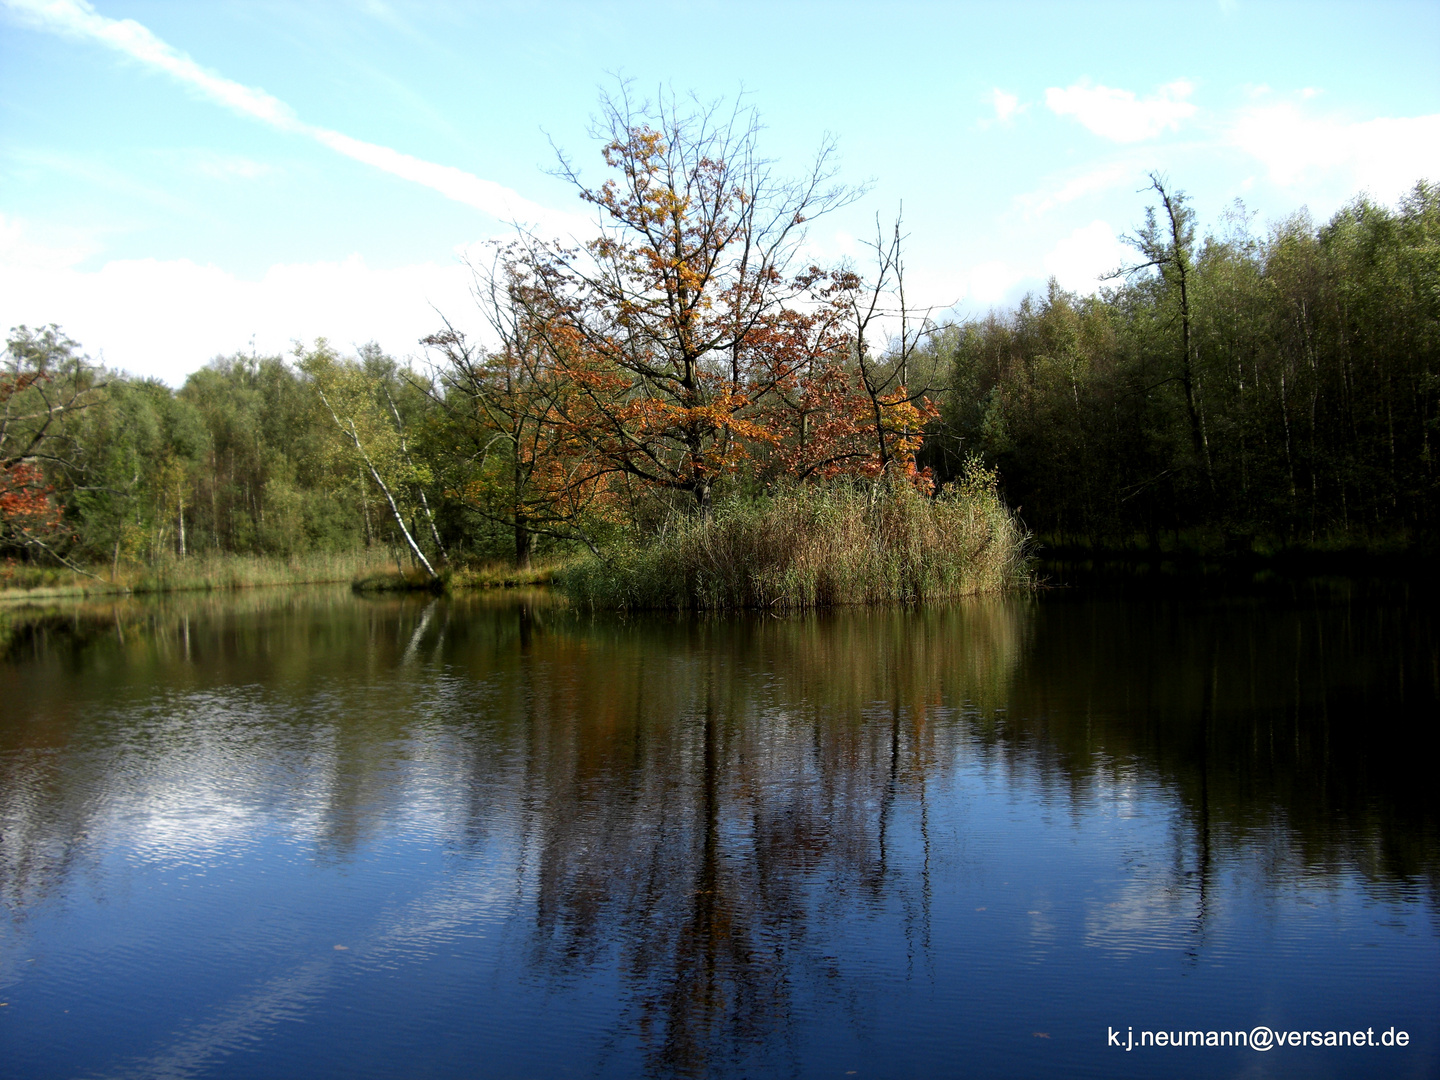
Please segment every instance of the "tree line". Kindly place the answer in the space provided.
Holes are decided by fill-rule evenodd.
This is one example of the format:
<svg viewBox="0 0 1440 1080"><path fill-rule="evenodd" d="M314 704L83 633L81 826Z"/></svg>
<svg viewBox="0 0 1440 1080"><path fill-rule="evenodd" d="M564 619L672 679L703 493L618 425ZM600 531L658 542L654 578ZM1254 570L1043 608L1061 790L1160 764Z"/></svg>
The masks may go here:
<svg viewBox="0 0 1440 1080"><path fill-rule="evenodd" d="M950 360L952 375L929 451L942 471L967 451L978 450L1001 474L1007 494L1033 529L1056 543L1089 546L1161 545L1170 534L1232 549L1293 544L1409 545L1434 542L1440 505L1435 456L1440 414L1440 188L1421 182L1393 209L1359 196L1319 227L1301 210L1257 236L1239 203L1202 237L1188 200L1157 176L1151 178L1155 204L1132 240L1137 259L1096 295L1076 296L1054 286L1009 310L944 328L934 343Z"/></svg>
<svg viewBox="0 0 1440 1080"><path fill-rule="evenodd" d="M976 320L936 323L906 299L901 223L877 230L870 265L815 266L802 257L805 225L862 194L836 183L828 144L801 178L779 178L757 150L758 117L737 108L632 100L626 86L601 102L604 182L589 186L566 158L560 168L595 215L594 237L569 246L522 229L474 270L481 334L442 320L417 361L401 364L370 344L345 357L322 340L283 356L220 357L178 388L104 372L55 326L11 331L0 392L0 556L62 562L85 571L213 551L278 556L386 545L433 576L452 561L507 556L523 567L538 552L642 541L726 503L827 484L935 496L998 480L1033 529L1059 543L1126 544L1193 532L1234 544L1425 539L1435 534L1434 440L1440 391L1440 191L1422 182L1393 209L1358 198L1319 228L1300 212L1257 237L1239 205L1202 238L1186 196L1153 175L1152 207L1133 237L1136 259L1094 296L1075 296L1057 288Z"/></svg>

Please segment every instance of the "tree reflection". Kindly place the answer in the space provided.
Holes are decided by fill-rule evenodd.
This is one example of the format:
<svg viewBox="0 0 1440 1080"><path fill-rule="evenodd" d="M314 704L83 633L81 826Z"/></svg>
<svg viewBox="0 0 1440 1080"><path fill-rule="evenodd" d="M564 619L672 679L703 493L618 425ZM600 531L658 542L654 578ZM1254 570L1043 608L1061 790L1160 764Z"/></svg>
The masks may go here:
<svg viewBox="0 0 1440 1080"><path fill-rule="evenodd" d="M1012 749L1046 755L1068 780L1074 797L1084 800L1097 779L1134 764L1175 791L1192 823L1190 864L1204 883L1216 855L1281 840L1299 864L1328 869L1350 866L1378 882L1427 882L1431 897L1440 897L1440 800L1430 775L1440 706L1440 637L1429 597L1316 589L1280 603L1250 599L1051 603L1038 610L1032 647L1019 668L1003 737Z"/></svg>
<svg viewBox="0 0 1440 1080"><path fill-rule="evenodd" d="M538 863L533 965L564 981L614 958L624 980L630 1031L638 1032L654 1072L692 1076L782 1056L797 991L845 1009L847 993L826 927L899 909L921 923L914 938L928 948L927 850L922 796L927 773L957 759L964 728L950 721L953 701L988 710L1004 694L1024 636L1025 606L992 602L941 613L858 613L836 618L713 623L651 622L606 629L607 647L569 660L588 669L571 675L589 691L579 698L561 681L533 685L526 784L528 848ZM574 636L536 643L530 656L557 669Z"/></svg>

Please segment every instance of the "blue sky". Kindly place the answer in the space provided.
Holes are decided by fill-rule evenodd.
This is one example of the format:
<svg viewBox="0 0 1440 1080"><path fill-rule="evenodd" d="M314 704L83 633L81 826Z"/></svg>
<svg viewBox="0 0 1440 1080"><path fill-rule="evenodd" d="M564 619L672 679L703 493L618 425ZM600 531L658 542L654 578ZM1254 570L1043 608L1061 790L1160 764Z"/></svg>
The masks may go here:
<svg viewBox="0 0 1440 1080"><path fill-rule="evenodd" d="M603 169L587 127L599 92L618 72L644 93L663 87L711 98L745 92L765 123L761 149L793 172L803 171L826 132L838 139L842 179L873 185L863 201L810 225L811 255L864 261L861 241L904 203L910 295L963 318L1042 286L1049 275L1082 292L1124 257L1119 238L1144 216L1146 173L1162 169L1212 227L1237 197L1254 213L1257 230L1305 205L1320 220L1361 190L1390 203L1422 177L1440 181L1440 3L1140 4L479 3L0 0L0 324L58 324L109 365L176 383L217 354L281 351L322 334L344 349L372 339L404 358L440 318L473 324L462 255L518 217L563 232L585 228L576 193L547 172L559 145L598 183Z"/></svg>

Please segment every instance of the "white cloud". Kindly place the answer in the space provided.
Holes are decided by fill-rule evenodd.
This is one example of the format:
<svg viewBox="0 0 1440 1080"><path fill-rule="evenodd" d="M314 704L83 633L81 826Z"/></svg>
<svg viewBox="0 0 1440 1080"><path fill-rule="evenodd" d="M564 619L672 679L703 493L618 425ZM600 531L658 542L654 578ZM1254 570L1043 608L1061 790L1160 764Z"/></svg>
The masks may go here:
<svg viewBox="0 0 1440 1080"><path fill-rule="evenodd" d="M1287 189L1329 180L1343 191L1366 190L1381 201L1390 201L1410 189L1418 179L1440 179L1440 114L1405 118L1380 118L1357 122L1309 115L1292 102L1244 110L1228 131L1229 142L1262 162L1272 182Z"/></svg>
<svg viewBox="0 0 1440 1080"><path fill-rule="evenodd" d="M1047 275L1055 277L1063 289L1084 295L1092 293L1103 283L1104 277L1134 257L1134 253L1117 236L1107 222L1097 219L1089 224L1076 229L1044 256L1043 263Z"/></svg>
<svg viewBox="0 0 1440 1080"><path fill-rule="evenodd" d="M1198 111L1195 105L1185 100L1193 91L1193 85L1183 78L1160 87L1157 94L1141 99L1131 91L1090 84L1085 78L1067 88L1048 88L1045 97L1047 106L1057 115L1074 117L1091 132L1117 142L1136 142L1156 137L1165 131L1178 129L1179 125Z"/></svg>
<svg viewBox="0 0 1440 1080"><path fill-rule="evenodd" d="M991 91L990 100L994 108L997 120L1001 123L1007 123L1021 108L1017 96L996 88Z"/></svg>
<svg viewBox="0 0 1440 1080"><path fill-rule="evenodd" d="M56 229L49 230L46 243L31 240L23 222L0 213L0 266L33 271L55 270L74 266L102 250L103 246L92 236L75 229L68 229L63 237L56 235Z"/></svg>
<svg viewBox="0 0 1440 1080"><path fill-rule="evenodd" d="M116 260L91 271L75 268L89 251L45 248L26 240L22 223L0 219L0 327L54 322L109 366L176 384L215 356L248 349L252 339L260 353L288 353L291 342L325 336L341 348L373 340L397 357L419 352L418 340L439 326L438 309L462 328L475 321L470 272L460 262L376 268L356 254L342 261L274 265L258 280L246 280L213 265L200 265L188 260Z"/></svg>
<svg viewBox="0 0 1440 1080"><path fill-rule="evenodd" d="M574 231L575 217L534 203L510 189L457 168L426 161L387 147L363 141L333 130L304 123L288 105L259 88L246 86L205 68L134 20L117 20L100 15L87 0L0 0L4 5L32 26L69 37L98 42L172 77L214 103L282 131L308 137L338 153L434 191L507 222L517 221L563 235Z"/></svg>
<svg viewBox="0 0 1440 1080"><path fill-rule="evenodd" d="M992 305L1000 303L1017 283L1026 276L1023 271L1001 260L994 260L976 265L965 272L957 283L960 300L983 305Z"/></svg>

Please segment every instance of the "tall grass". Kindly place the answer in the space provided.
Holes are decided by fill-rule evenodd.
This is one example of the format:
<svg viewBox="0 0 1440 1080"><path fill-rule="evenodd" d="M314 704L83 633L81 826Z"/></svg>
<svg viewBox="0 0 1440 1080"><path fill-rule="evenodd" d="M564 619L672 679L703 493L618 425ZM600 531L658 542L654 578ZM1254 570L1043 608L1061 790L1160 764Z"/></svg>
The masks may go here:
<svg viewBox="0 0 1440 1080"><path fill-rule="evenodd" d="M916 603L1013 588L1027 583L1026 533L998 495L992 475L973 467L964 480L931 499L904 483L884 482L868 490L851 486L802 487L767 498L729 502L716 508L709 518L683 521L649 543L630 543L611 549L604 558L581 561L559 578L562 587L574 602L597 608L695 610L775 609L790 610L893 602Z"/></svg>
<svg viewBox="0 0 1440 1080"><path fill-rule="evenodd" d="M0 568L0 599L98 596L117 593L147 593L228 590L265 586L342 582L394 565L382 548L341 553L313 553L288 557L203 553L181 558L172 556L152 564L91 567L92 578L64 568L16 565Z"/></svg>

